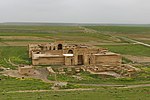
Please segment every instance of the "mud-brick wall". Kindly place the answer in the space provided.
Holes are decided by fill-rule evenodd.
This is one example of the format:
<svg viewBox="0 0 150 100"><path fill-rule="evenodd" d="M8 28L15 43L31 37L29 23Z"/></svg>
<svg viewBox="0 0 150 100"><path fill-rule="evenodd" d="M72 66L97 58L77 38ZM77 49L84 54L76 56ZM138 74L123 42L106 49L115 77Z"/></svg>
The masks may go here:
<svg viewBox="0 0 150 100"><path fill-rule="evenodd" d="M32 60L32 64L35 65L64 65L65 60L64 62L65 58L62 56L58 57L47 57L49 58L45 57L46 58L42 57L44 58L34 59Z"/></svg>
<svg viewBox="0 0 150 100"><path fill-rule="evenodd" d="M122 57L119 55L96 55L95 58L95 64L100 65L120 65L122 62Z"/></svg>
<svg viewBox="0 0 150 100"><path fill-rule="evenodd" d="M34 68L25 68L19 67L18 69L19 73L24 75L25 74L31 75L34 74Z"/></svg>
<svg viewBox="0 0 150 100"><path fill-rule="evenodd" d="M74 57L65 57L65 65L67 66L74 65Z"/></svg>
<svg viewBox="0 0 150 100"><path fill-rule="evenodd" d="M61 50L47 50L49 51L44 51L44 53L54 55L62 55L63 53L63 51Z"/></svg>

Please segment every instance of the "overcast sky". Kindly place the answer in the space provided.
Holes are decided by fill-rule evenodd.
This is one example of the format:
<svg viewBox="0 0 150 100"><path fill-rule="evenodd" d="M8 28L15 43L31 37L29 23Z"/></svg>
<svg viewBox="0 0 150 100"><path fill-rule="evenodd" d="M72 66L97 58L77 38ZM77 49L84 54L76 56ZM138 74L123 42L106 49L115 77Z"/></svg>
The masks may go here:
<svg viewBox="0 0 150 100"><path fill-rule="evenodd" d="M149 24L150 22L150 0L0 0L0 22L47 22L51 23L49 22L78 23L133 23L137 24L138 23Z"/></svg>

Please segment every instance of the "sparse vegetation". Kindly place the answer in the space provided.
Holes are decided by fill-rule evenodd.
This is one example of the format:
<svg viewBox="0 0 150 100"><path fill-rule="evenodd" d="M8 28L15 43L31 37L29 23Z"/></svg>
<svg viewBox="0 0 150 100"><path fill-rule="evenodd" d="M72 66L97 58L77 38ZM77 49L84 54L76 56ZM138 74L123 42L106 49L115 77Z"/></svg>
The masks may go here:
<svg viewBox="0 0 150 100"><path fill-rule="evenodd" d="M85 29L78 26L19 26L5 25L7 26L0 25L0 66L13 69L17 68L9 63L9 59L16 64L31 64L31 62L28 58L28 54L26 45L32 42L51 42L56 40L60 40L68 42L87 43L98 46L102 47L107 48L111 51L125 55L144 56L150 57L150 48L141 45L135 44L131 44L131 42L123 40L123 39L119 37L126 37L144 42L145 43L150 43L149 39L150 37L150 27L146 27L112 26L85 26L85 28L95 30L95 32L89 31L88 33ZM41 80L31 79L18 79L4 76L0 74L0 99L3 100L28 100L26 99L35 100L39 99L42 100L54 99L61 100L74 99L89 100L93 99L94 100L99 100L100 98L103 100L108 100L108 98L111 100L130 100L128 99L137 100L149 100L150 96L150 87L145 87L132 89L114 88L110 87L86 86L79 86L75 84L82 84L125 84L123 85L130 84L150 84L150 66L144 66L140 67L143 70L137 74L132 78L127 78L115 79L111 77L102 76L96 75L90 75L92 74L82 72L80 76L83 79L79 80L71 75L57 75L57 81L63 81L71 83L67 87L63 87L63 89L84 88L97 88L97 90L86 91L52 92L54 91L48 92L41 92L26 93L28 92L22 93L6 93L10 91L29 90L50 90L52 85L52 84L42 82ZM120 43L119 45L99 45L99 43ZM124 63L133 63L129 59L123 58ZM55 76L53 74L47 78L50 80L55 80ZM61 67L59 66L52 66L52 68ZM22 46L16 46L16 44L20 44ZM125 45L121 43L126 43ZM45 65L41 67L46 67ZM114 39L118 39L117 41Z"/></svg>
<svg viewBox="0 0 150 100"><path fill-rule="evenodd" d="M132 44L128 44L130 45L118 45L120 46L116 45L103 45L99 47L102 47L107 48L111 51L122 54L130 55L141 56L148 56L149 58L150 55L150 51L149 53L150 49L150 48L145 46Z"/></svg>
<svg viewBox="0 0 150 100"><path fill-rule="evenodd" d="M51 41L60 40L81 42L98 41L112 41L111 37L108 35L96 33L92 33L92 34L77 26L0 26L0 36L27 36L38 37L42 37L46 38L46 39ZM2 39L1 37L1 42L2 42L12 41L14 40L12 39ZM16 39L13 41L17 41L21 41L22 42L27 40L21 40L17 39L17 40ZM36 40L32 40L32 38L31 37L30 41L34 41ZM45 41L44 39L43 41Z"/></svg>
<svg viewBox="0 0 150 100"><path fill-rule="evenodd" d="M39 99L42 100L46 100L50 99L55 100L73 100L77 99L82 100L97 100L101 99L104 100L108 100L109 97L109 100L144 100L149 100L150 97L149 92L150 92L150 88L148 87L139 88L131 89L125 89L119 88L121 89L113 88L106 88L101 87L101 88L95 90L83 91L68 91L57 92L59 91L46 92L36 93L38 92L28 93L0 93L0 96L2 100L10 100L8 99L14 100L12 99L19 100L28 100L26 99L35 100Z"/></svg>
<svg viewBox="0 0 150 100"><path fill-rule="evenodd" d="M83 78L80 80L76 78L71 75L64 74L60 74L56 75L56 78L55 75L51 75L47 78L50 80L56 81L60 82L58 81L73 83L84 84L82 83L87 84L116 84L120 85L123 84L121 85L136 84L144 84L144 83L146 84L150 82L150 78L149 80L150 74L149 75L150 71L146 72L147 71L143 69L143 72L141 72L135 75L134 77L130 78L116 78L109 76L93 75L87 72L82 72L81 75L77 76ZM147 68L148 71L149 69L149 67L145 67Z"/></svg>
<svg viewBox="0 0 150 100"><path fill-rule="evenodd" d="M9 63L9 58L13 63L18 64L31 64L30 59L28 57L27 47L23 47L19 46L21 47L17 47L13 46L15 47L11 46L1 46L0 49L0 66L1 66L14 69L17 67L13 66Z"/></svg>
<svg viewBox="0 0 150 100"><path fill-rule="evenodd" d="M101 32L116 33L130 34L133 33L139 34L146 33L150 33L150 27L144 27L130 26L87 26L85 27L90 28L98 31Z"/></svg>
<svg viewBox="0 0 150 100"><path fill-rule="evenodd" d="M13 91L26 90L47 90L51 89L52 84L42 82L41 80L33 79L26 79L16 78L12 78L8 76L8 77L0 75L0 84L1 88L0 89L0 93L4 92L4 93L9 91Z"/></svg>

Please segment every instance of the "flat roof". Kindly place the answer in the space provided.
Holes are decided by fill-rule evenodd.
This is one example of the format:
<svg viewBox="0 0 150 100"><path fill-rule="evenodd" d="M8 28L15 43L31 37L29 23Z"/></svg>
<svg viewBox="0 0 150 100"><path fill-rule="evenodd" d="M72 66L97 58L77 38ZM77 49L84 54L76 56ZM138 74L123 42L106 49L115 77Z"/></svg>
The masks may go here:
<svg viewBox="0 0 150 100"><path fill-rule="evenodd" d="M33 59L42 58L55 57L64 57L61 55L56 55L44 54L33 54Z"/></svg>
<svg viewBox="0 0 150 100"><path fill-rule="evenodd" d="M111 52L107 52L105 53L93 54L96 55L106 55L108 56L111 55L109 56L114 55L121 55L116 53Z"/></svg>
<svg viewBox="0 0 150 100"><path fill-rule="evenodd" d="M72 54L63 54L63 56L67 56L70 57L74 55Z"/></svg>

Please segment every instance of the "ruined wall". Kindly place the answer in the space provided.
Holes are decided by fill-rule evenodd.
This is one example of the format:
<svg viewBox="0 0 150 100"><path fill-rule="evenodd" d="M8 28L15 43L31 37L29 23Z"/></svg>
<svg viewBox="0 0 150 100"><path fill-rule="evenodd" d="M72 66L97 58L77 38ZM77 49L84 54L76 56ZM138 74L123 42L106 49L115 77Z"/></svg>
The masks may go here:
<svg viewBox="0 0 150 100"><path fill-rule="evenodd" d="M60 54L59 50L62 50L63 49L63 44L64 42L61 41L60 42L48 43L47 44L30 44L28 45L28 50L29 50L29 58L31 58L32 57L32 50L33 52L39 51L39 52L50 52L56 54L57 53L57 54ZM58 51L57 51L58 50ZM58 52L58 53L57 52ZM61 53L62 54L62 53Z"/></svg>
<svg viewBox="0 0 150 100"><path fill-rule="evenodd" d="M30 67L32 68L20 67L19 66L18 71L19 73L23 75L31 75L36 74L34 68Z"/></svg>
<svg viewBox="0 0 150 100"><path fill-rule="evenodd" d="M99 52L99 50L97 49L89 49L88 53L93 54L95 54Z"/></svg>
<svg viewBox="0 0 150 100"><path fill-rule="evenodd" d="M91 65L91 66L100 65L111 65L116 66L121 64L122 60L121 56L117 54L109 52L108 51L107 49L101 48L89 47L85 45L78 44L63 44L62 40L61 42L57 42L44 44L33 44L29 45L29 57L32 57L32 64L35 65L88 65L86 66ZM73 54L73 57L66 57L62 54Z"/></svg>
<svg viewBox="0 0 150 100"><path fill-rule="evenodd" d="M63 56L58 56L60 57L50 57L46 58L46 56L44 59L44 57L37 59L32 59L32 64L35 65L64 65L65 60Z"/></svg>
<svg viewBox="0 0 150 100"><path fill-rule="evenodd" d="M122 57L119 55L95 55L95 64L98 65L114 65L112 66L116 65L116 66L121 64L122 62Z"/></svg>
<svg viewBox="0 0 150 100"><path fill-rule="evenodd" d="M32 56L32 51L41 51L41 50L38 46L38 44L29 44L28 46L28 50L29 58L33 57Z"/></svg>
<svg viewBox="0 0 150 100"><path fill-rule="evenodd" d="M74 65L74 57L65 57L65 65L68 66Z"/></svg>
<svg viewBox="0 0 150 100"><path fill-rule="evenodd" d="M48 51L42 51L46 54L57 55L62 55L63 53L63 51L61 50L50 50Z"/></svg>

